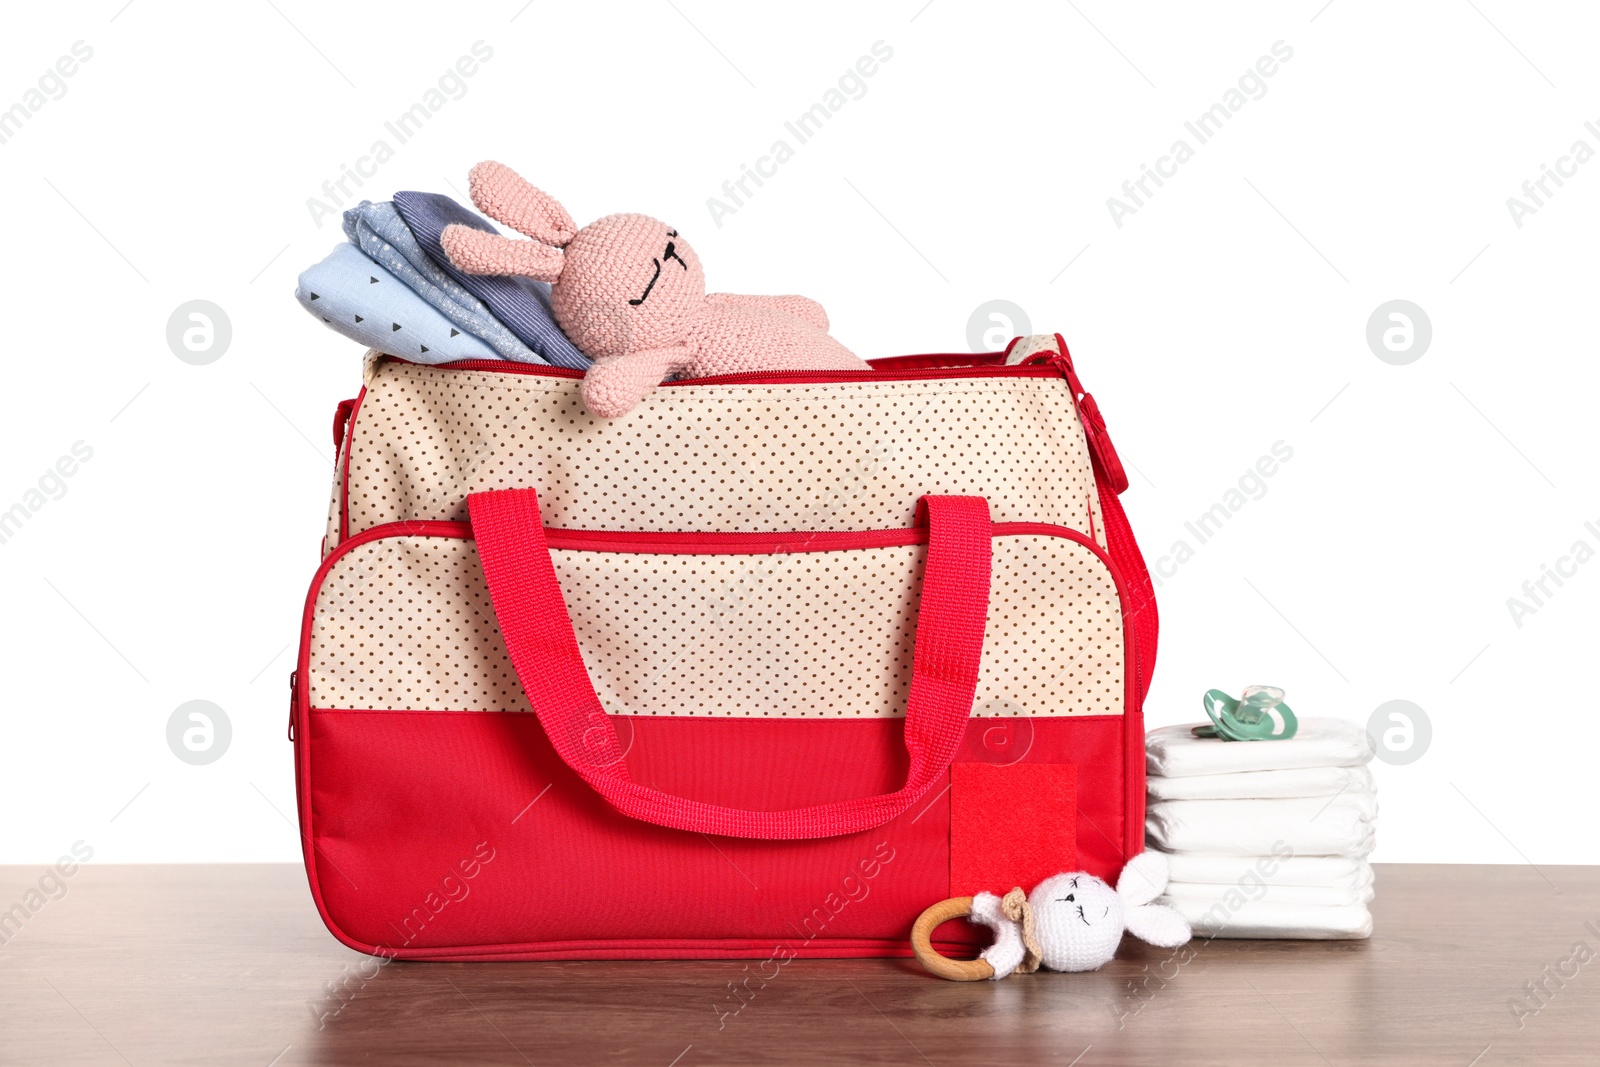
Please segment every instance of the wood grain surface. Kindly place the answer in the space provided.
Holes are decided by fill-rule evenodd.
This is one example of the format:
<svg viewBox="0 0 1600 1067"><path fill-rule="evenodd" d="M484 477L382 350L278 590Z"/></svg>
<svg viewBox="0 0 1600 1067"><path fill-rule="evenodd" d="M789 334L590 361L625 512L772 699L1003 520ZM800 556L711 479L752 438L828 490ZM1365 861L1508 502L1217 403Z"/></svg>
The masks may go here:
<svg viewBox="0 0 1600 1067"><path fill-rule="evenodd" d="M289 866L96 866L91 862L63 883L67 889L0 937L0 1064L191 1064L289 1067L301 1064L622 1064L663 1067L709 1064L967 1064L1404 1065L1600 1064L1600 956L1577 962L1575 945L1600 954L1600 867L1384 865L1378 873L1374 937L1366 942L1195 941L1188 961L1127 939L1117 959L1095 974L1018 976L999 982L954 983L929 977L914 961L790 961L765 983L741 962L380 964L338 945L319 923L300 868ZM44 868L0 867L0 909L36 888Z"/></svg>

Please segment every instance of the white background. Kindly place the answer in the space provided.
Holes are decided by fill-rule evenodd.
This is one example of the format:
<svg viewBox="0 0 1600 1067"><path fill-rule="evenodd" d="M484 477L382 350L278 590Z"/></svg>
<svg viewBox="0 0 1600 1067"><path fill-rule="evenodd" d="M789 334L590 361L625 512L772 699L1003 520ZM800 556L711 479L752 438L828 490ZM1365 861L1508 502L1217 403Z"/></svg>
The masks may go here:
<svg viewBox="0 0 1600 1067"><path fill-rule="evenodd" d="M0 862L47 862L83 838L99 862L296 860L286 678L328 498L333 406L358 390L360 349L307 316L290 298L296 275L343 238L334 219L315 225L307 204L480 39L494 56L359 192L378 200L406 187L454 193L475 161L497 157L559 197L580 221L625 209L670 219L696 245L715 290L808 293L826 304L838 338L864 356L964 349L972 312L991 298L1019 304L1036 331L1063 331L1133 473L1125 505L1153 563L1278 440L1294 457L1160 588L1163 643L1147 714L1152 725L1196 719L1205 688L1277 683L1300 712L1365 720L1385 700L1413 700L1432 721L1432 745L1412 764L1380 765L1379 861L1600 863L1588 787L1600 735L1591 672L1600 563L1589 563L1517 627L1505 603L1596 525L1593 305L1600 160L1582 168L1519 228L1505 202L1562 155L1600 113L1595 14L1576 5L1338 0L1267 4L817 4L381 4L362 9L296 0L217 5L114 1L14 9L0 43L0 107L8 107L80 39L94 54L0 151L7 300L0 510L18 501L79 440L94 454L0 551L5 697L0 700ZM716 226L705 204L881 39L894 57L738 211ZM208 767L180 763L165 743L168 715L190 699L214 700L233 723L231 747ZM1364 338L1373 309L1397 297L1417 302L1432 320L1432 346L1406 367L1380 362ZM215 364L180 363L164 339L171 311L197 297L226 309L234 340ZM1211 142L1198 146L1182 125L1211 106L1279 40L1294 53ZM1105 202L1183 136L1196 154L1119 229Z"/></svg>

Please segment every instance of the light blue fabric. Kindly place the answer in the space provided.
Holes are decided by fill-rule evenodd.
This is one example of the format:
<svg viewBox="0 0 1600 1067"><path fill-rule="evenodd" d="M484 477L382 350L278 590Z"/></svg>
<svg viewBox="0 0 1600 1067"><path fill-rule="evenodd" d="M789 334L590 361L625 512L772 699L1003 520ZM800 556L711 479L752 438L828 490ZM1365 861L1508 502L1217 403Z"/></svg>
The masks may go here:
<svg viewBox="0 0 1600 1067"><path fill-rule="evenodd" d="M481 339L460 329L417 293L354 245L342 242L326 259L301 273L295 297L307 311L336 331L369 347L415 362L432 364L464 359L502 359L497 352Z"/></svg>
<svg viewBox="0 0 1600 1067"><path fill-rule="evenodd" d="M546 362L495 316L483 302L438 267L414 236L391 202L365 202L343 213L344 228L352 244L396 277L461 330L482 339L503 358L530 363Z"/></svg>

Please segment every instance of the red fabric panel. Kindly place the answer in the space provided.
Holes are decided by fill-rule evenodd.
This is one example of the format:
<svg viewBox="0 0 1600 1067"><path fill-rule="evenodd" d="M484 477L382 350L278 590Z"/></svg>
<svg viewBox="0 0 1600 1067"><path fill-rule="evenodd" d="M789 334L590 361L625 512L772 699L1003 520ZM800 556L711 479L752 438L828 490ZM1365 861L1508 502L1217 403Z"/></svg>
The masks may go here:
<svg viewBox="0 0 1600 1067"><path fill-rule="evenodd" d="M1153 584L1119 498L1102 480L1099 485L1099 495L1106 527L1107 552L1117 571L1125 604L1124 624L1130 638L1129 642L1137 661L1128 665L1136 680L1134 705L1141 707L1153 675L1157 649L1159 622Z"/></svg>
<svg viewBox="0 0 1600 1067"><path fill-rule="evenodd" d="M301 708L297 737L301 816L313 894L329 930L354 949L412 958L765 958L778 949L791 956L907 956L910 924L924 908L949 894L951 791L940 783L907 812L874 831L815 840L771 841L718 837L656 826L620 815L560 760L533 715L507 713L316 711ZM830 802L883 791L904 778L906 759L901 719L793 720L643 717L618 718L634 780L690 799L759 811ZM1017 720L1027 738L1006 748L1023 763L1077 765L1077 849L1080 868L1113 880L1124 862L1124 721L1118 716ZM993 759L992 720L972 720L961 746L960 760ZM982 941L981 933L953 923L941 931L944 952Z"/></svg>
<svg viewBox="0 0 1600 1067"><path fill-rule="evenodd" d="M825 804L782 810L753 810L695 801L643 785L630 777L616 733L590 682L549 553L535 488L521 488L472 494L468 497L474 536L493 607L515 671L542 726L564 762L621 813L661 826L727 836L795 840L859 833L881 825L906 811L946 772L964 735L977 683L988 606L993 533L986 501L977 496L929 495L920 499L918 512L926 521L928 536L904 733L910 760L904 784L897 789L839 798Z"/></svg>
<svg viewBox="0 0 1600 1067"><path fill-rule="evenodd" d="M1008 765L965 762L952 765L950 856L950 896L968 896L984 890L1002 895L1016 885L1027 891L1051 875L1076 869L1076 767L1071 764L1020 764Z"/></svg>
<svg viewBox="0 0 1600 1067"><path fill-rule="evenodd" d="M1131 857L1142 850L1146 800L1145 763L1143 745L1144 731L1142 706L1152 680L1157 653L1159 621L1153 583L1118 496L1096 462L1097 486L1106 528L1107 552L1116 570L1123 599L1126 644L1133 661L1127 664L1128 680L1125 708L1128 741L1125 791L1127 826L1126 855Z"/></svg>

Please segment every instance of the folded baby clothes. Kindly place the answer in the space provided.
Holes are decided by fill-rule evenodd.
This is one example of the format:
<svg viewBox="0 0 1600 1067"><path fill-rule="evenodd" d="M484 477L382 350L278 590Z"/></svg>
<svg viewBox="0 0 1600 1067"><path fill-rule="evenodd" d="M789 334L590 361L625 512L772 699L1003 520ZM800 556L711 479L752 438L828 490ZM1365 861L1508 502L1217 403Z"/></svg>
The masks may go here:
<svg viewBox="0 0 1600 1067"><path fill-rule="evenodd" d="M1343 720L1327 718L1301 718L1297 735L1289 740L1225 742L1214 738L1196 738L1190 725L1167 726L1150 731L1146 739L1147 769L1150 776L1170 777L1319 767L1358 766L1369 762L1375 752L1371 740L1360 726Z"/></svg>
<svg viewBox="0 0 1600 1067"><path fill-rule="evenodd" d="M414 237L436 265L467 290L482 300L497 318L545 360L554 365L585 371L592 361L573 345L557 324L550 306L549 285L543 282L525 278L465 274L451 264L441 245L442 230L449 224L458 223L490 233L498 232L491 223L444 195L402 190L394 195L394 206Z"/></svg>
<svg viewBox="0 0 1600 1067"><path fill-rule="evenodd" d="M1195 775L1177 778L1150 777L1146 780L1151 800L1238 799L1331 796L1347 792L1370 793L1376 788L1370 769L1364 766L1348 767L1316 767Z"/></svg>
<svg viewBox="0 0 1600 1067"><path fill-rule="evenodd" d="M1160 901L1173 907L1189 922L1195 934L1202 937L1338 940L1368 938L1372 931L1372 917L1366 904L1336 906L1278 903L1235 898L1211 901L1192 898L1163 896Z"/></svg>
<svg viewBox="0 0 1600 1067"><path fill-rule="evenodd" d="M365 202L343 213L343 227L352 244L376 261L450 321L458 329L482 339L493 350L487 358L504 358L521 362L541 363L542 359L503 324L497 320L486 305L437 266L433 260L418 243L391 202Z"/></svg>
<svg viewBox="0 0 1600 1067"><path fill-rule="evenodd" d="M1250 898L1270 903L1330 906L1346 906L1369 903L1376 893L1371 882L1359 887L1310 886L1280 885L1271 882L1259 883L1252 882L1247 885L1170 882L1165 891L1169 897L1180 897L1195 901L1214 902L1231 896L1236 890Z"/></svg>
<svg viewBox="0 0 1600 1067"><path fill-rule="evenodd" d="M1352 857L1287 855L1284 849L1277 855L1245 856L1211 853L1168 853L1167 858L1172 881L1180 883L1208 883L1232 885L1259 881L1284 886L1359 888L1372 885L1374 881L1373 867L1363 859Z"/></svg>
<svg viewBox="0 0 1600 1067"><path fill-rule="evenodd" d="M1148 806L1146 822L1147 842L1163 851L1202 852L1260 856L1288 847L1296 856L1363 856L1369 854L1374 844L1373 820L1377 815L1376 794L1346 794L1333 797L1289 798L1250 800L1198 800L1162 801ZM1211 742L1219 746L1281 747L1288 742Z"/></svg>
<svg viewBox="0 0 1600 1067"><path fill-rule="evenodd" d="M461 330L406 285L351 244L339 244L326 259L301 273L295 296L306 310L340 333L368 346L418 363L439 363L462 359L499 359L498 354L480 339Z"/></svg>

